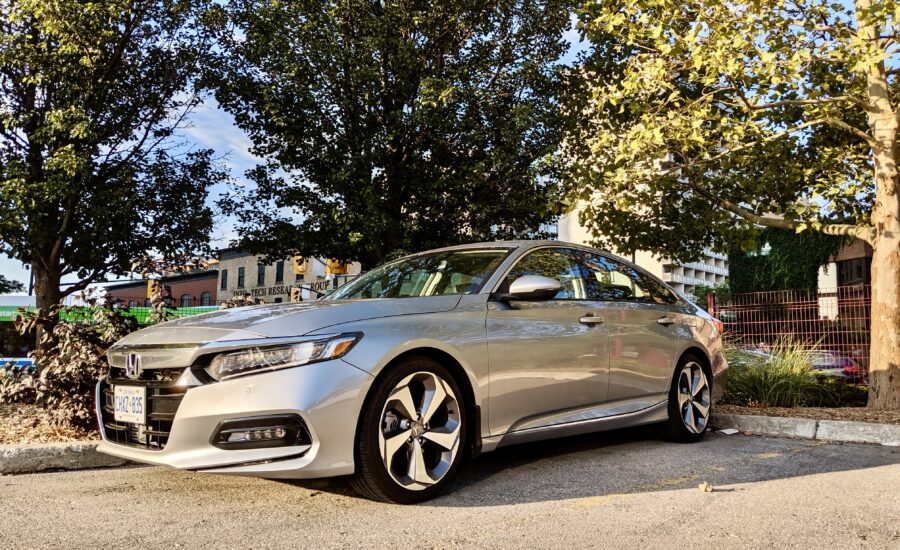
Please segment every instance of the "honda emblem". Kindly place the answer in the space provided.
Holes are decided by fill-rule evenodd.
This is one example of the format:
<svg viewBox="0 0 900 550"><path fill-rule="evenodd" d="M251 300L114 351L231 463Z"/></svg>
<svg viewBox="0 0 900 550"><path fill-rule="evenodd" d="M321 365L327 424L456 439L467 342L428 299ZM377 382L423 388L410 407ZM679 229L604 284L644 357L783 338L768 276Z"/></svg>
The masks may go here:
<svg viewBox="0 0 900 550"><path fill-rule="evenodd" d="M126 357L125 373L128 378L135 379L139 379L142 373L141 358L140 354L136 353L129 353Z"/></svg>

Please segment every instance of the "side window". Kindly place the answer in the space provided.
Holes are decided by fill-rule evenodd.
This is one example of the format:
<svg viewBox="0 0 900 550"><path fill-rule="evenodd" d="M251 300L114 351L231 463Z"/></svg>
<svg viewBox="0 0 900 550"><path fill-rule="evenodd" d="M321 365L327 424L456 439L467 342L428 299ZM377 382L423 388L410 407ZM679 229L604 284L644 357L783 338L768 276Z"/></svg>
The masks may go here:
<svg viewBox="0 0 900 550"><path fill-rule="evenodd" d="M586 277L586 286L589 299L613 301L634 301L650 303L667 304L676 303L679 299L662 285L652 278L631 267L605 256L587 253L584 257L583 261Z"/></svg>
<svg viewBox="0 0 900 550"><path fill-rule="evenodd" d="M511 283L516 279L525 275L537 275L557 279L562 285L562 290L553 298L558 300L569 299L586 299L585 285L575 251L571 249L557 248L540 249L529 253L521 259L517 263L508 274L500 287L500 292L507 292Z"/></svg>

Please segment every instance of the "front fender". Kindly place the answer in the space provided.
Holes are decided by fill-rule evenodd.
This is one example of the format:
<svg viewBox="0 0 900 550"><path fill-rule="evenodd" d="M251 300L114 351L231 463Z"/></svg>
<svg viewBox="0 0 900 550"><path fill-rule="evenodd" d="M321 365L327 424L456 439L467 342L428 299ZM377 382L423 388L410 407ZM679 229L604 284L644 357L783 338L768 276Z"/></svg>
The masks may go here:
<svg viewBox="0 0 900 550"><path fill-rule="evenodd" d="M351 322L329 327L313 333L362 332L364 335L360 342L342 359L376 377L396 359L402 355L417 350L436 350L452 358L464 370L474 397L475 405L481 407L482 418L488 418L489 399L488 386L489 373L485 321L485 306L475 303L468 307L462 306L453 311L430 314L418 314Z"/></svg>

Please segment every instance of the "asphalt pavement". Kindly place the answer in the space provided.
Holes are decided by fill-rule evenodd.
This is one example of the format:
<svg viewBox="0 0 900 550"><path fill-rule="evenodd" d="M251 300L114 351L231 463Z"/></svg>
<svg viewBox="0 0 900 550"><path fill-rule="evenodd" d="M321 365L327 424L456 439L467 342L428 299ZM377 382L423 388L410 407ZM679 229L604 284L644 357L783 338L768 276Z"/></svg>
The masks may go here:
<svg viewBox="0 0 900 550"><path fill-rule="evenodd" d="M344 480L285 482L184 472L152 466L0 477L0 548L229 548L442 548L465 547L516 548L885 548L900 549L900 448L732 435L712 434L699 444L684 445L661 442L648 430L629 430L505 448L469 462L447 495L417 506L388 505L357 498ZM706 493L697 487L705 481L715 489Z"/></svg>

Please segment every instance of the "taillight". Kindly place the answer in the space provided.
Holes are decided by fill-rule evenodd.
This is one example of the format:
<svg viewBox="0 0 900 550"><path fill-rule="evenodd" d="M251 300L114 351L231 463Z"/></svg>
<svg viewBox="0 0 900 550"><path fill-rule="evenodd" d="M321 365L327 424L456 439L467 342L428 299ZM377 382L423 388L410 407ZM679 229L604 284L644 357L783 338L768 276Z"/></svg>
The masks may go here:
<svg viewBox="0 0 900 550"><path fill-rule="evenodd" d="M719 334L724 334L724 323L718 319L716 318L712 318L712 322Z"/></svg>

